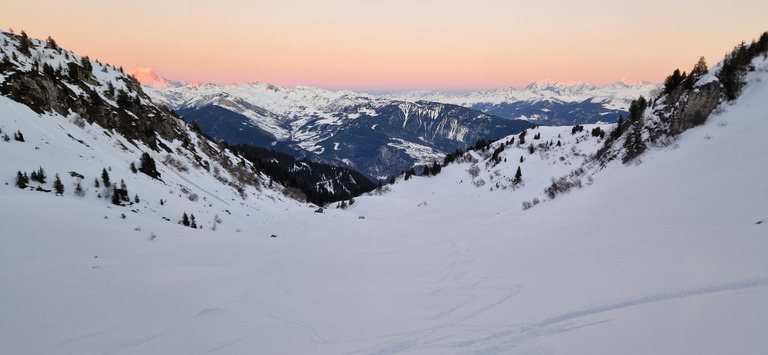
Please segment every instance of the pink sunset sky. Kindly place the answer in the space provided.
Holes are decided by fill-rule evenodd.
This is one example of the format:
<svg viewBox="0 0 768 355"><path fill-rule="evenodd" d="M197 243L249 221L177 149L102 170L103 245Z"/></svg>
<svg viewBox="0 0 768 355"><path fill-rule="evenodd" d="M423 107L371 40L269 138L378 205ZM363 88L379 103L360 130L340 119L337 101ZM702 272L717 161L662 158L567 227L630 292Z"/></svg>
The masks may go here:
<svg viewBox="0 0 768 355"><path fill-rule="evenodd" d="M742 40L749 42L768 29L768 0L680 0L676 1L556 0L521 1L481 0L466 1L446 0L337 0L321 1L299 0L203 0L141 0L127 1L95 0L43 1L5 1L0 12L0 26L4 30L24 31L31 37L43 39L50 35L60 46L125 69L148 66L169 80L225 84L257 80L284 86L306 85L332 89L377 90L431 89L467 91L511 86L519 88L546 76L558 81L579 81L601 86L626 78L660 83L676 68L688 72L702 55L711 66Z"/></svg>

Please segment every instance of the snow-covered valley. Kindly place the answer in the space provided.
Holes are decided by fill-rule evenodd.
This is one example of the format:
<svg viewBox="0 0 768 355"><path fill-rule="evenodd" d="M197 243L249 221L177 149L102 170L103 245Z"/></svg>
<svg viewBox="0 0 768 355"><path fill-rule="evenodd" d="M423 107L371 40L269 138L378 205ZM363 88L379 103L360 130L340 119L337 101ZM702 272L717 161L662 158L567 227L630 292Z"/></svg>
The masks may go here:
<svg viewBox="0 0 768 355"><path fill-rule="evenodd" d="M609 132L615 125L588 125L573 135L571 127L540 127L527 130L526 144L518 145L519 135L501 138L484 151L471 151L435 176L399 179L381 192L359 197L347 208L315 212L317 206L295 201L267 183L237 189L221 181L234 179L222 168L218 177L188 161L178 141L163 141L174 151L163 155L93 124L55 114L40 114L5 97L0 97L0 135L21 132L25 139L0 142L0 354L276 354L385 354L396 353L439 354L493 353L506 354L762 354L768 346L768 163L765 134L768 130L768 61L758 58L740 98L723 104L703 125L688 130L668 144L652 146L633 163L589 167L582 179L583 187L551 199L543 192L555 178L568 174L602 146L603 139L589 134L597 126ZM102 167L108 171L113 183L123 179L136 203L120 207L99 196ZM162 181L129 170L143 150L153 152ZM22 190L13 185L18 171L31 172L42 166L49 180ZM64 185L63 197L33 188L52 189L53 174L58 174ZM202 229L191 229L178 223L183 213L194 214ZM510 141L494 162L490 152ZM86 188L83 197L73 192L78 181ZM524 210L521 205L536 198L542 202ZM512 181L519 166L523 182ZM191 142L198 152L208 142Z"/></svg>

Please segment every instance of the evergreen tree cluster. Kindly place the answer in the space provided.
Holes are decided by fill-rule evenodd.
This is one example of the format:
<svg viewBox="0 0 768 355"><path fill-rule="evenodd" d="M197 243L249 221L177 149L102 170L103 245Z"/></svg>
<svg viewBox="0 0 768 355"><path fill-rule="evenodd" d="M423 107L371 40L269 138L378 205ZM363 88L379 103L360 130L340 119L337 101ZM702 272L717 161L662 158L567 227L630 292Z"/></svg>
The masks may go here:
<svg viewBox="0 0 768 355"><path fill-rule="evenodd" d="M48 176L42 167L39 167L39 169L31 172L29 175L25 172L17 171L17 175L15 179L15 186L21 189L25 189L30 184L30 180L41 184L45 184ZM62 195L64 191L64 187L62 182L58 174L55 174L53 185L55 193L59 195ZM45 190L39 187L38 186L38 191L43 191L50 192L49 190Z"/></svg>
<svg viewBox="0 0 768 355"><path fill-rule="evenodd" d="M15 186L19 188L23 189L27 187L30 181L30 180L27 174L20 171L18 171L17 174L15 182Z"/></svg>
<svg viewBox="0 0 768 355"><path fill-rule="evenodd" d="M582 125L578 125L577 123L572 129L571 133L574 135L577 133L583 132L584 128Z"/></svg>
<svg viewBox="0 0 768 355"><path fill-rule="evenodd" d="M191 214L188 216L185 211L182 216L182 219L180 223L185 226L196 229L198 227L195 218L194 214Z"/></svg>
<svg viewBox="0 0 768 355"><path fill-rule="evenodd" d="M642 133L644 125L643 114L647 106L647 100L641 95L637 100L633 100L630 105L627 123L631 124L631 131L627 136L624 145L625 154L621 160L626 163L638 156L646 149L646 145L642 137Z"/></svg>
<svg viewBox="0 0 768 355"><path fill-rule="evenodd" d="M46 182L47 176L43 168L39 166L39 169L30 173L30 179L39 183L43 184Z"/></svg>
<svg viewBox="0 0 768 355"><path fill-rule="evenodd" d="M591 135L594 137L604 138L606 132L599 127L595 127L593 130L592 128Z"/></svg>
<svg viewBox="0 0 768 355"><path fill-rule="evenodd" d="M675 71L664 80L664 87L661 94L670 94L682 84L685 91L692 88L699 76L707 73L708 69L705 58L702 56L694 66L689 75L684 72L681 73L679 69L675 69Z"/></svg>
<svg viewBox="0 0 768 355"><path fill-rule="evenodd" d="M493 143L499 139L493 139L489 140L483 139L481 139L476 142L474 146L469 147L467 150L473 150L477 152L484 151Z"/></svg>
<svg viewBox="0 0 768 355"><path fill-rule="evenodd" d="M141 172L155 179L160 179L160 173L156 169L155 161L147 152L143 152L140 159L140 167L137 169Z"/></svg>
<svg viewBox="0 0 768 355"><path fill-rule="evenodd" d="M425 164L422 170L422 176L438 175L441 171L442 166L435 161L434 161L432 165Z"/></svg>
<svg viewBox="0 0 768 355"><path fill-rule="evenodd" d="M449 164L453 162L460 157L463 156L464 152L459 148L457 148L454 152L446 154L443 161L443 166L447 166Z"/></svg>
<svg viewBox="0 0 768 355"><path fill-rule="evenodd" d="M296 188L306 195L308 201L318 205L324 205L331 202L346 200L375 189L377 185L364 175L352 169L314 162L306 158L300 160L288 154L267 149L243 144L228 146L235 154L239 154L245 159L253 163L254 169L267 175L270 179L287 187ZM333 184L332 193L324 185L328 183Z"/></svg>
<svg viewBox="0 0 768 355"><path fill-rule="evenodd" d="M409 180L412 176L416 175L415 170L415 168L411 167L411 168L405 171L404 174L404 179L405 181Z"/></svg>
<svg viewBox="0 0 768 355"><path fill-rule="evenodd" d="M723 86L725 96L727 100L733 100L737 98L744 84L744 80L747 71L755 69L751 67L751 60L758 55L768 53L768 32L763 33L758 41L754 41L748 46L743 42L725 57L721 70L716 75Z"/></svg>
<svg viewBox="0 0 768 355"><path fill-rule="evenodd" d="M121 205L125 202L126 203L130 203L130 200L128 190L124 181L122 179L120 182L120 187L116 183L113 187L111 197L111 203L115 205Z"/></svg>
<svg viewBox="0 0 768 355"><path fill-rule="evenodd" d="M14 133L14 140L21 142L25 142L25 140L23 135L20 131L16 131L18 132Z"/></svg>

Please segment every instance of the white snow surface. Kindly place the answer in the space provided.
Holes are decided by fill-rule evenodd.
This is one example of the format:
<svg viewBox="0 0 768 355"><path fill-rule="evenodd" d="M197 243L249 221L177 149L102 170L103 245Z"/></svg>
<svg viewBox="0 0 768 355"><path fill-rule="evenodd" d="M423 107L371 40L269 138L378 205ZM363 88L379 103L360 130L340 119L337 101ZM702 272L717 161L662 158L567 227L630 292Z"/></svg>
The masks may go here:
<svg viewBox="0 0 768 355"><path fill-rule="evenodd" d="M552 178L566 174L601 145L587 124L583 133L571 136L570 127L542 127L528 131L525 145L505 148L498 165L487 164L491 150L512 137L497 142L486 152L471 152L477 160L450 165L437 176L398 181L385 194L360 197L346 210L327 209L322 214L269 188L247 190L245 199L203 170L190 167L187 173L157 162L163 183L127 169L143 150L90 124L82 128L58 115L40 115L6 98L0 98L0 130L9 135L21 130L26 142L0 141L0 349L2 354L391 354L487 354L763 354L768 346L768 169L765 134L768 129L768 73L763 65L750 75L741 97L666 147L651 147L637 163L628 166L615 162L602 169L590 169L591 184L523 211L520 203L539 197ZM97 197L93 181L108 166L113 183L124 178L131 196L138 193L142 202L123 208ZM48 174L47 190L57 172L65 184L64 196L15 188L14 179L18 170L29 172L43 166ZM203 229L192 229L176 224L182 212L194 213ZM85 197L75 197L70 170L84 175ZM561 146L528 154L527 144L561 140ZM509 182L519 165L523 174L522 186ZM215 231L210 228L216 214L223 220ZM477 166L476 178L467 172Z"/></svg>

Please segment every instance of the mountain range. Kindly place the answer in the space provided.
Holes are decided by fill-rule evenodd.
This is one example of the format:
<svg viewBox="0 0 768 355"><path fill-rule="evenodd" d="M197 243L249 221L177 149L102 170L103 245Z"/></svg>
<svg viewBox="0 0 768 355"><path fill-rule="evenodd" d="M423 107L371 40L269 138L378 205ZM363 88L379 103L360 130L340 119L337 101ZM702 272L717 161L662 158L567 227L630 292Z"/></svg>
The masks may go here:
<svg viewBox="0 0 768 355"><path fill-rule="evenodd" d="M196 122L204 132L219 140L273 148L296 155L349 166L381 180L413 165L431 164L445 154L472 145L478 140L518 133L532 124L547 124L564 125L615 121L626 109L633 99L657 89L657 85L626 80L600 89L583 83L557 83L550 80L540 81L520 90L509 88L463 95L421 91L389 93L375 95L350 91L334 91L302 86L289 88L263 83L251 83L223 86L211 84L186 86L163 79L150 71L135 72L146 86L146 90L153 100L169 107L186 119Z"/></svg>
<svg viewBox="0 0 768 355"><path fill-rule="evenodd" d="M416 102L397 101L349 91L332 91L302 86L286 88L264 83L250 83L231 86L205 85L201 86L159 89L147 87L146 91L153 101L171 108L187 120L196 122L204 132L215 139L234 144L245 144L272 148L315 160L319 159L351 167L379 180L385 180L404 169L443 160L445 153L474 144L477 140L517 133L530 126L530 122L505 119L456 105L422 101Z"/></svg>

